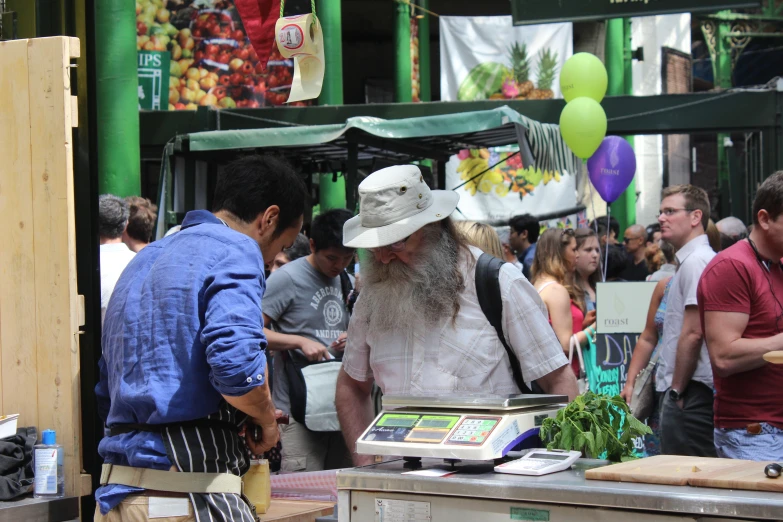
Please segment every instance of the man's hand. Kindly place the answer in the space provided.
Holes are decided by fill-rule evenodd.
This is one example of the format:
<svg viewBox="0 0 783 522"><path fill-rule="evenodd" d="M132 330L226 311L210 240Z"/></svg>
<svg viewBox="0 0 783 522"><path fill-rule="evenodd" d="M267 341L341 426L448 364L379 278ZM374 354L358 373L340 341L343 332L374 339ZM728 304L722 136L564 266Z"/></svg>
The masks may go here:
<svg viewBox="0 0 783 522"><path fill-rule="evenodd" d="M347 332L343 332L330 346L330 350L334 350L339 352L343 352L345 348L345 344L347 339Z"/></svg>
<svg viewBox="0 0 783 522"><path fill-rule="evenodd" d="M630 375L627 381L620 394L621 397L625 400L628 405L630 405L632 397L634 385L635 385L635 379L631 381Z"/></svg>
<svg viewBox="0 0 783 522"><path fill-rule="evenodd" d="M330 358L327 347L319 342L313 341L304 337L299 337L299 348L305 355L309 361L316 362Z"/></svg>
<svg viewBox="0 0 783 522"><path fill-rule="evenodd" d="M586 329L590 326L595 326L596 318L596 312L595 310L591 310L586 313L582 325L582 329Z"/></svg>
<svg viewBox="0 0 783 522"><path fill-rule="evenodd" d="M276 423L271 425L261 426L261 419L248 419L244 433L245 439L249 449L253 455L262 455L276 446L279 440L279 431ZM279 418L278 411L281 416L283 411L276 410L276 417ZM260 439L255 439L260 431Z"/></svg>

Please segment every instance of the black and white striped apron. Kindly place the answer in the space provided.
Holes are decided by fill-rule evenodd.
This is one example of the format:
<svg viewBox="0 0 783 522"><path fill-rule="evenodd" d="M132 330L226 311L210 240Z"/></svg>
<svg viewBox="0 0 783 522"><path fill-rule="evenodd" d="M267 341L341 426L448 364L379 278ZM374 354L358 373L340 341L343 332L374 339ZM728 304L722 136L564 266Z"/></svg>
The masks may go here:
<svg viewBox="0 0 783 522"><path fill-rule="evenodd" d="M248 449L244 439L238 436L238 428L233 430L220 423L226 423L240 427L248 416L223 401L218 412L208 416L206 420L219 421L215 427L193 426L166 427L161 434L167 449L168 457L180 472L213 473L227 473L242 476L249 470ZM240 495L219 493L215 494L189 493L197 522L256 522L255 509Z"/></svg>

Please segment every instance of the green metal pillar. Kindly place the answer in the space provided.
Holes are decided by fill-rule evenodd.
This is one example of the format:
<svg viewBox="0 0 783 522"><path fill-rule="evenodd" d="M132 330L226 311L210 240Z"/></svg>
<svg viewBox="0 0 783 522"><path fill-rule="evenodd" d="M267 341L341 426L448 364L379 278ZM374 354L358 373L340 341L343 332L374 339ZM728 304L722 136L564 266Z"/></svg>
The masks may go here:
<svg viewBox="0 0 783 522"><path fill-rule="evenodd" d="M721 89L730 89L732 85L732 64L730 43L726 35L731 31L730 22L721 20L718 24L713 62L714 86ZM728 157L724 141L731 136L725 133L718 133L717 138L717 150L718 186L720 197L720 205L719 212L722 217L733 215L731 202L730 175ZM718 16L729 14L732 11L721 11Z"/></svg>
<svg viewBox="0 0 783 522"><path fill-rule="evenodd" d="M111 193L121 197L140 194L140 159L136 30L136 16L133 2L125 0L102 0L95 2L95 51L97 135L97 155L100 193Z"/></svg>
<svg viewBox="0 0 783 522"><path fill-rule="evenodd" d="M318 99L318 105L343 105L342 33L341 25L341 0L316 0L316 10L324 35L325 71L322 91ZM345 208L346 202L345 176L329 173L321 173L319 179L319 203L321 212L337 208Z"/></svg>
<svg viewBox="0 0 783 522"><path fill-rule="evenodd" d="M395 69L395 102L412 102L411 76L410 41L410 12L408 4L398 0L395 3L394 40L394 47L396 55L395 60L396 64Z"/></svg>
<svg viewBox="0 0 783 522"><path fill-rule="evenodd" d="M318 105L343 105L343 76L342 55L341 0L316 0L316 11L324 36L325 70L322 90L318 100Z"/></svg>
<svg viewBox="0 0 783 522"><path fill-rule="evenodd" d="M609 80L607 95L613 96L618 95L632 95L632 71L631 32L630 19L612 19L607 21L606 40L605 48L606 64ZM632 181L628 188L616 201L611 204L611 213L620 222L620 238L627 226L636 222L636 192L635 181ZM633 137L627 137L629 142L633 147Z"/></svg>
<svg viewBox="0 0 783 522"><path fill-rule="evenodd" d="M425 10L417 10L417 14L423 17L418 19L419 57L420 95L420 100L424 102L432 101L431 96L430 45L430 15L427 11L430 0L418 0L417 4Z"/></svg>

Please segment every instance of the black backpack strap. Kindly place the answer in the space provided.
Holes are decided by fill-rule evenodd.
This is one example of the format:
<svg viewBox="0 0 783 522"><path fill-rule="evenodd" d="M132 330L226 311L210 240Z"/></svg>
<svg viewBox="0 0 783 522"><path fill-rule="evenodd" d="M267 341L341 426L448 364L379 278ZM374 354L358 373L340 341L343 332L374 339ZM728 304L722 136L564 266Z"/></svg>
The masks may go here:
<svg viewBox="0 0 783 522"><path fill-rule="evenodd" d="M353 289L353 286L350 280L348 273L344 270L340 272L340 277L341 287L343 298L343 302L347 307L349 303L349 298L350 294Z"/></svg>
<svg viewBox="0 0 783 522"><path fill-rule="evenodd" d="M475 281L478 300L482 310L491 325L495 328L496 332L508 355L514 380L522 393L530 395L531 391L526 384L523 377L520 363L518 358L506 341L502 324L502 314L503 308L499 278L499 273L504 261L488 254L482 253L477 262L475 272Z"/></svg>

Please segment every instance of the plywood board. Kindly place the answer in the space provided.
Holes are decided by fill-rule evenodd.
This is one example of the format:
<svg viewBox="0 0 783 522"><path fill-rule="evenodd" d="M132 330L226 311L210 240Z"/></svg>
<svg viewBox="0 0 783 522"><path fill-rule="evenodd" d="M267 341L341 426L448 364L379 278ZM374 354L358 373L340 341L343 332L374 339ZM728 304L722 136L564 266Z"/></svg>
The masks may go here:
<svg viewBox="0 0 783 522"><path fill-rule="evenodd" d="M316 518L333 514L335 503L327 502L304 501L277 499L272 499L269 509L266 514L259 515L259 519L263 522L313 522Z"/></svg>
<svg viewBox="0 0 783 522"><path fill-rule="evenodd" d="M783 479L779 478L775 479L769 478L764 474L764 469L770 462L736 461L733 466L716 471L700 474L689 479L689 485L696 486L729 489L735 489L776 492L783 493Z"/></svg>
<svg viewBox="0 0 783 522"><path fill-rule="evenodd" d="M723 469L727 469L736 464L737 460L666 455L659 455L604 467L592 469L585 472L585 479L672 485L688 485L690 480L695 476L700 476L706 473L718 472Z"/></svg>
<svg viewBox="0 0 783 522"><path fill-rule="evenodd" d="M3 245L0 249L0 359L0 404L3 414L20 414L18 426L38 426L36 323L36 299L33 209L32 204L30 110L28 68L28 40L0 42L0 90L4 99L0 115L0 222L5 223Z"/></svg>
<svg viewBox="0 0 783 522"><path fill-rule="evenodd" d="M773 351L769 352L763 356L764 360L773 364L783 364L783 351Z"/></svg>

